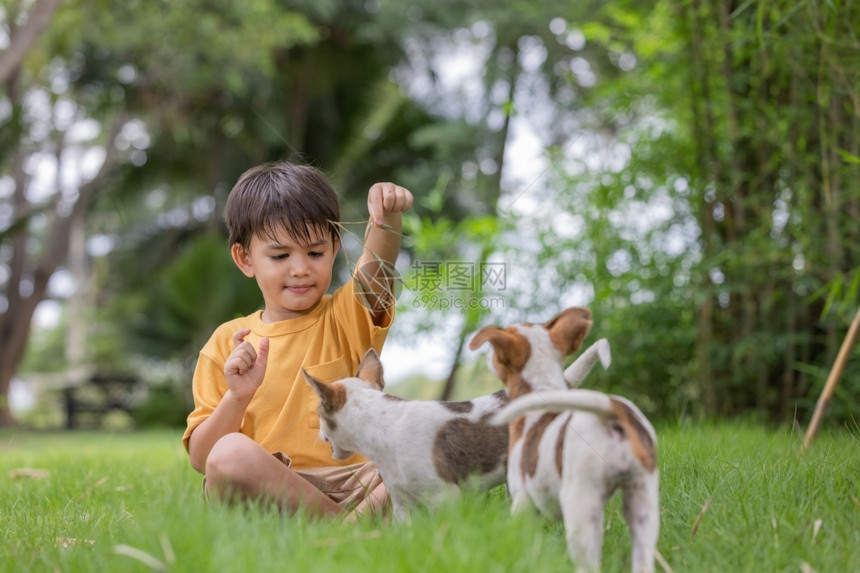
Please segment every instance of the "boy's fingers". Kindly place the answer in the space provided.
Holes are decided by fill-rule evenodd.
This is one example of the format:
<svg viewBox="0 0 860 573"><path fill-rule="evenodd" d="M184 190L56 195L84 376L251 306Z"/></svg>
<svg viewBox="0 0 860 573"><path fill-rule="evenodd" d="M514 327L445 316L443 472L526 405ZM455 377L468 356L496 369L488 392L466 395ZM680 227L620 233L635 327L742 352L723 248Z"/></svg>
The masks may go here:
<svg viewBox="0 0 860 573"><path fill-rule="evenodd" d="M248 355L244 353L233 356L227 363L227 369L228 371L240 374L244 372L250 368L252 362L248 360Z"/></svg>
<svg viewBox="0 0 860 573"><path fill-rule="evenodd" d="M393 183L385 182L387 183L377 183L372 186L368 195L368 209L371 220L378 225L383 225L383 216L388 213L399 212L405 211L411 207L413 199L411 192L404 188Z"/></svg>
<svg viewBox="0 0 860 573"><path fill-rule="evenodd" d="M402 212L408 210L412 206L413 198L411 192L404 188L399 188L399 191L396 197L395 211Z"/></svg>
<svg viewBox="0 0 860 573"><path fill-rule="evenodd" d="M367 205L371 221L379 225L382 223L382 218L384 214L384 201L382 189L382 185L378 183L371 187L368 193L368 201Z"/></svg>
<svg viewBox="0 0 860 573"><path fill-rule="evenodd" d="M251 331L251 330L247 328L243 328L235 332L233 336L234 347L238 346L242 343L244 339Z"/></svg>
<svg viewBox="0 0 860 573"><path fill-rule="evenodd" d="M265 337L260 340L259 347L257 353L256 362L257 362L263 365L267 364L267 360L269 349L269 337Z"/></svg>

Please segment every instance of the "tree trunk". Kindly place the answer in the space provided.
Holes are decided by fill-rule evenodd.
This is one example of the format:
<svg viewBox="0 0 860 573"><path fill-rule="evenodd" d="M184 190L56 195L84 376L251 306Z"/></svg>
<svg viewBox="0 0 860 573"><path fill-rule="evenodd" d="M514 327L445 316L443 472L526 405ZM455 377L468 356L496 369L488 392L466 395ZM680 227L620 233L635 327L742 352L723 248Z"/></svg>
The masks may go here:
<svg viewBox="0 0 860 573"><path fill-rule="evenodd" d="M26 55L41 34L48 26L56 9L62 0L39 0L30 10L23 26L10 30L11 38L7 47L0 52L0 84L4 83L18 70ZM6 13L6 22L13 22L19 14L12 14Z"/></svg>
<svg viewBox="0 0 860 573"><path fill-rule="evenodd" d="M77 200L68 214L55 213L41 258L33 265L32 271L28 271L26 261L26 244L30 239L27 225L13 237L12 261L7 291L8 308L0 315L0 425L10 425L15 423L7 402L12 378L23 358L31 329L32 319L37 306L45 297L49 280L58 267L64 262L68 254L71 230L74 222L83 218L94 196L105 184L119 157L115 141L126 119L123 114L115 119L105 143L106 155L100 170L92 180L80 186ZM17 215L26 209L25 189L27 181L22 168L24 159L22 155L13 162L13 178L16 184L13 201Z"/></svg>
<svg viewBox="0 0 860 573"><path fill-rule="evenodd" d="M447 401L451 399L455 386L456 375L459 369L461 361L462 352L467 336L473 329L468 326L468 320L466 320L462 329L458 337L458 342L454 357L446 381L439 399L443 401Z"/></svg>

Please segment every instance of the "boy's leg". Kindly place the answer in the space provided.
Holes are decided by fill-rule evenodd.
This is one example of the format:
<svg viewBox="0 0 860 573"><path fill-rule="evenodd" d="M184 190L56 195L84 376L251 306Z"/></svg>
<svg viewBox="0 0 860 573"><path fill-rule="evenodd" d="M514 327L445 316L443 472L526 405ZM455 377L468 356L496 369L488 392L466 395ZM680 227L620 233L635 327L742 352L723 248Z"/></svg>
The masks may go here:
<svg viewBox="0 0 860 573"><path fill-rule="evenodd" d="M344 518L349 521L358 516L368 514L385 515L390 508L388 493L377 468L371 461L343 466L332 466L297 470L297 473L350 513Z"/></svg>
<svg viewBox="0 0 860 573"><path fill-rule="evenodd" d="M380 483L359 503L347 517L347 520L352 520L359 516L366 515L383 514L389 498L384 484Z"/></svg>
<svg viewBox="0 0 860 573"><path fill-rule="evenodd" d="M293 513L301 509L314 516L335 515L343 512L343 508L264 449L250 438L240 433L233 433L224 436L214 445L207 459L205 492L209 498L225 500L246 499L262 499L271 501L285 511Z"/></svg>

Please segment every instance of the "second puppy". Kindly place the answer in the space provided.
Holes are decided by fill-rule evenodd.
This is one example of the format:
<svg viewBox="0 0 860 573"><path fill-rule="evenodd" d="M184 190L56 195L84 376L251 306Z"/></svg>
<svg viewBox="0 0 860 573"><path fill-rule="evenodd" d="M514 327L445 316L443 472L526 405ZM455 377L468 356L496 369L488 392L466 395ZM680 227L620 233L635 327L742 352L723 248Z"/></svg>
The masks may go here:
<svg viewBox="0 0 860 573"><path fill-rule="evenodd" d="M579 571L596 571L600 568L605 505L617 489L624 492L623 512L631 537L633 572L644 573L652 571L659 529L659 471L657 467L657 437L650 423L634 404L624 398L590 390L572 389L567 373L577 372L576 363L563 372L562 363L565 356L577 350L591 327L591 312L585 308L568 308L544 324L523 323L504 328L489 325L477 333L469 345L473 350L485 343L491 344L490 365L505 386L512 400L490 422L510 424L510 449L508 463L508 488L514 512L534 507L547 517L564 521L569 554Z"/></svg>

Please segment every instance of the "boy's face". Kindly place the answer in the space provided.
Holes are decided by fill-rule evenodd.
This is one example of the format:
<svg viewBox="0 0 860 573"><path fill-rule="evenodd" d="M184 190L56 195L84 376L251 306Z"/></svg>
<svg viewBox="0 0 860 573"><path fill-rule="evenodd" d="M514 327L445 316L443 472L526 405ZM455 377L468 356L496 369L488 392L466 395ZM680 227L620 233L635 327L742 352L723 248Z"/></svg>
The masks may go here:
<svg viewBox="0 0 860 573"><path fill-rule="evenodd" d="M279 232L275 239L264 236L254 236L248 250L236 243L230 248L234 261L246 276L255 278L266 302L262 321L269 323L302 316L314 308L321 299L331 283L333 266L338 246L329 233L309 227L310 244L300 244L284 231Z"/></svg>

